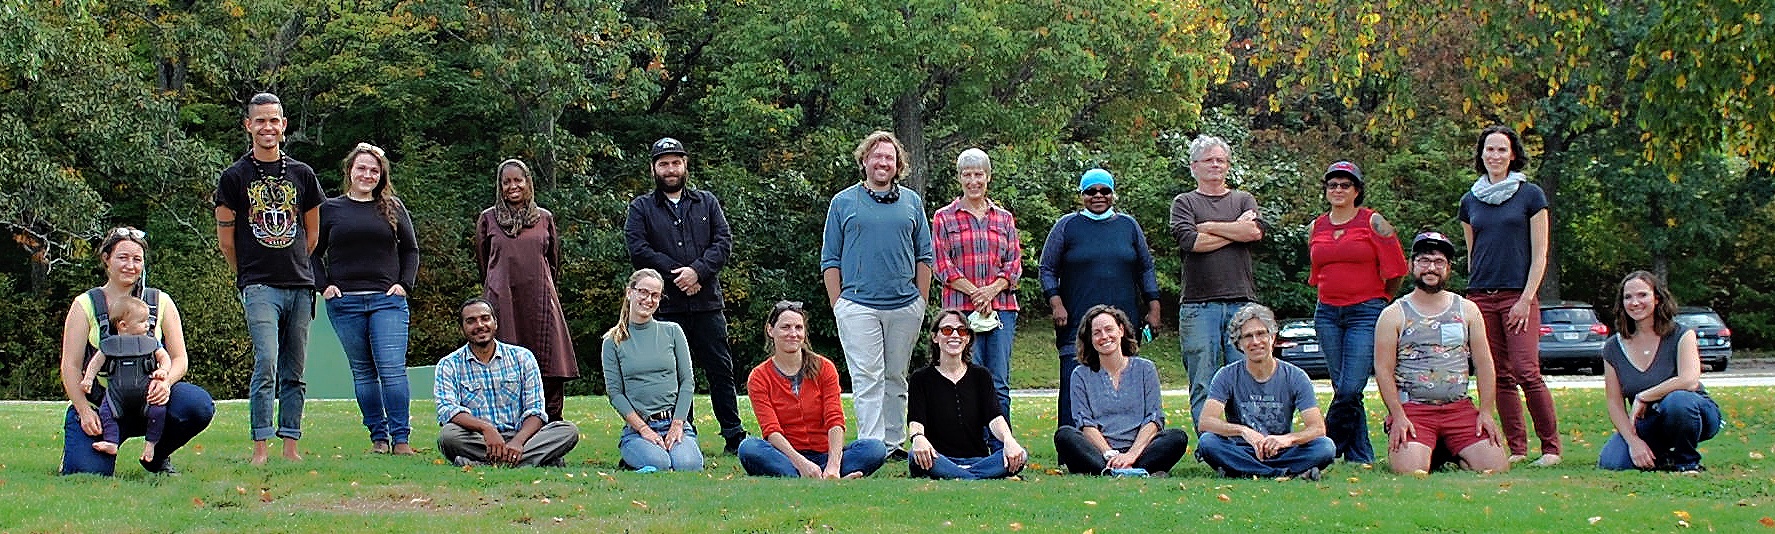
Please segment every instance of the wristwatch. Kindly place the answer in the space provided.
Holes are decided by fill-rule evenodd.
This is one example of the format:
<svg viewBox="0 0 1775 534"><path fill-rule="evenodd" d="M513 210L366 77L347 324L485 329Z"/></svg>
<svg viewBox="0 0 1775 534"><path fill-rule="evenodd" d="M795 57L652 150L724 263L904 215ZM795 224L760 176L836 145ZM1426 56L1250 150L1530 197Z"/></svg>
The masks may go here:
<svg viewBox="0 0 1775 534"><path fill-rule="evenodd" d="M1111 459L1122 453L1114 449L1109 449L1102 453L1103 457L1106 461Z"/></svg>

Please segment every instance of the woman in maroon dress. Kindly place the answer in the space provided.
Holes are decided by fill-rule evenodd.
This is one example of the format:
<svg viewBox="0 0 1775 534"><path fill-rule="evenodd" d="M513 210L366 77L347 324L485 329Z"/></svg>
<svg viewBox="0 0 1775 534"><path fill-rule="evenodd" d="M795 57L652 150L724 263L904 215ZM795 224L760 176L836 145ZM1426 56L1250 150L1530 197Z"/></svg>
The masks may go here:
<svg viewBox="0 0 1775 534"><path fill-rule="evenodd" d="M551 213L537 205L534 199L533 182L529 168L519 159L507 159L499 164L496 174L500 200L480 214L475 241L477 264L483 274L485 299L491 303L501 327L496 336L500 341L524 347L533 352L539 365L544 383L545 407L549 421L562 420L564 383L580 376L577 361L555 286L560 266L560 239Z"/></svg>

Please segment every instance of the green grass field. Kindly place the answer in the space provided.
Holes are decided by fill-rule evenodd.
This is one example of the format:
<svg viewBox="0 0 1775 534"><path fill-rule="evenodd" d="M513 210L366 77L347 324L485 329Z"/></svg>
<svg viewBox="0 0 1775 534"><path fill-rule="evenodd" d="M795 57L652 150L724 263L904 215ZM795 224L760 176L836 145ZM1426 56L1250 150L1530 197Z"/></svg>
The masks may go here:
<svg viewBox="0 0 1775 534"><path fill-rule="evenodd" d="M1423 479L1337 463L1320 482L1219 479L1188 457L1170 478L1116 480L1058 474L1050 435L1055 414L1053 398L1016 398L1014 408L1018 436L1031 451L1033 465L1021 481L943 482L907 479L904 463L890 463L872 479L837 482L745 477L733 457L719 455L719 438L701 444L711 460L707 472L640 475L615 470L619 423L603 397L570 397L567 412L585 434L565 469L458 469L433 457L436 431L430 403L415 403L415 442L424 453L416 458L371 455L353 402L311 402L308 406L301 464L275 458L263 468L249 466L245 403L220 403L214 425L175 457L183 477L151 477L127 460L116 478L58 477L62 404L0 403L0 418L14 429L0 440L5 453L0 474L0 532L82 532L235 531L288 532L550 529L579 532L976 532L1141 532L1219 526L1234 528L1411 531L1669 531L1685 524L1707 530L1762 531L1775 513L1775 447L1775 388L1720 388L1713 391L1727 416L1728 428L1704 447L1710 471L1698 477L1659 473L1604 473L1591 466L1609 432L1598 390L1556 390L1568 452L1566 464L1552 468L1523 468L1504 474L1438 473ZM1187 422L1187 399L1168 396L1172 425ZM124 450L135 455L141 441L129 440ZM712 418L704 415L698 424L712 429ZM709 414L704 398L697 413Z"/></svg>

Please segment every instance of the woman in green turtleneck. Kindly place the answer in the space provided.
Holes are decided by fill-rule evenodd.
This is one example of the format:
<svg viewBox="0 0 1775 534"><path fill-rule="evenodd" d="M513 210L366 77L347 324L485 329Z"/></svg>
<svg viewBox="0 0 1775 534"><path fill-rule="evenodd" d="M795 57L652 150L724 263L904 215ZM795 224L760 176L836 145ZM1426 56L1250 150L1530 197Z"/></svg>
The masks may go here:
<svg viewBox="0 0 1775 534"><path fill-rule="evenodd" d="M605 333L602 354L606 388L610 402L627 424L618 443L624 467L639 470L701 471L704 463L693 426L689 421L694 385L689 347L679 324L652 320L659 304L664 282L660 273L652 269L641 269L631 275L621 308L619 323Z"/></svg>

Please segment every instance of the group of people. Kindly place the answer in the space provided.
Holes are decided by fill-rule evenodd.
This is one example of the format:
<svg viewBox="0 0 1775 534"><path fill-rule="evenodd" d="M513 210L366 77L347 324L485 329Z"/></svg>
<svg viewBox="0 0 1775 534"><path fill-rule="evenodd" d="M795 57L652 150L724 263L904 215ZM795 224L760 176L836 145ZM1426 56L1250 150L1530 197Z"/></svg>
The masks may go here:
<svg viewBox="0 0 1775 534"><path fill-rule="evenodd" d="M1321 413L1305 372L1275 358L1276 316L1257 301L1251 253L1270 228L1252 194L1228 187L1232 148L1219 138L1201 135L1188 146L1195 188L1174 198L1169 225L1183 260L1180 327L1194 429L1167 427L1157 369L1137 351L1162 320L1153 258L1138 220L1115 209L1116 177L1102 169L1087 170L1077 182L1081 209L1057 219L1041 250L1038 274L1052 314L1061 382L1055 445L1060 462L1076 473L1150 477L1172 471L1197 433L1199 458L1224 476L1317 476L1338 457L1361 465L1374 462L1362 392L1372 374L1389 415L1385 424L1391 468L1408 473L1453 460L1472 469L1503 470L1527 455L1520 387L1542 446L1538 466L1561 462L1553 403L1538 373L1536 295L1546 266L1546 197L1519 172L1527 159L1515 131L1496 126L1481 133L1473 167L1481 174L1460 205L1471 276L1467 297L1444 290L1458 249L1438 232L1419 234L1406 255L1392 223L1366 206L1364 175L1351 161L1331 164L1322 181L1330 210L1311 224L1311 283L1320 293L1315 319L1335 389L1330 409ZM993 167L985 151L968 149L955 162L962 194L927 218L919 193L898 183L908 168L905 149L891 133L868 135L852 153L863 179L832 196L820 247L822 278L853 387L857 439L849 442L835 363L807 347L809 312L799 302L779 302L765 323L771 353L746 378L759 435L749 435L741 422L719 275L732 250L732 235L717 197L687 186L689 152L676 139L662 138L650 147L654 190L630 202L624 236L635 270L624 287L617 323L603 335L602 360L609 403L626 424L617 443L624 467L644 471L699 471L704 463L692 412L695 369L705 371L724 448L752 475L836 478L867 476L889 460L907 459L911 475L941 478L998 478L1016 475L1030 459L1012 432L1008 375L1024 252L1013 214L988 196ZM218 240L239 290L256 361L248 393L253 464L268 462L272 437L283 440L282 457L299 461L307 329L318 292L350 362L359 407L375 453L413 454L406 365L409 307L420 261L412 220L390 181L390 161L380 148L360 143L346 156L344 194L325 200L312 168L282 153L284 113L277 96L261 93L245 106L251 150L222 173L214 199ZM580 434L561 414L564 385L580 375L554 281L560 272L561 242L551 213L536 204L529 167L514 158L496 166L497 199L478 219L473 247L485 290L458 310L465 345L439 361L435 375L440 454L456 464L559 465ZM61 375L70 400L62 472L111 473L122 437L147 435L141 463L150 472L173 472L167 458L209 424L215 408L207 392L182 380L188 365L177 308L169 297L142 284L148 245L140 230L118 228L99 247L108 281L75 299L64 327ZM1674 301L1659 278L1639 271L1625 279L1604 358L1614 436L1599 463L1606 468L1700 470L1696 444L1719 431L1719 411L1700 386L1695 334L1674 324ZM921 336L928 336L931 364L913 371L910 358ZM925 308L933 280L941 308L929 322ZM1467 391L1471 373L1479 380L1477 406ZM1394 299L1408 278L1413 290Z"/></svg>

